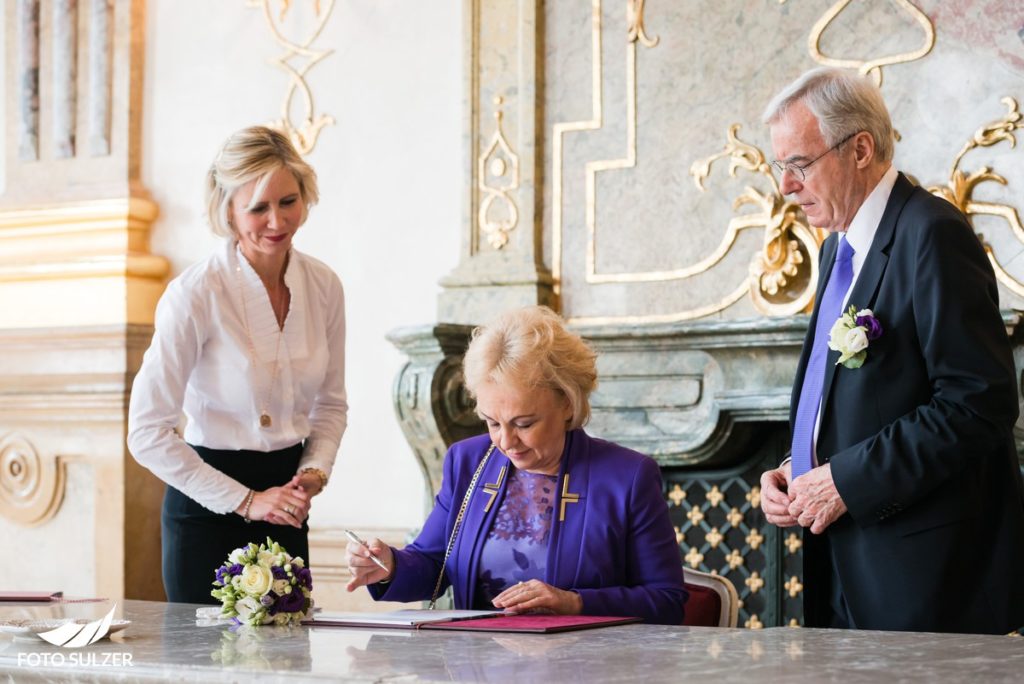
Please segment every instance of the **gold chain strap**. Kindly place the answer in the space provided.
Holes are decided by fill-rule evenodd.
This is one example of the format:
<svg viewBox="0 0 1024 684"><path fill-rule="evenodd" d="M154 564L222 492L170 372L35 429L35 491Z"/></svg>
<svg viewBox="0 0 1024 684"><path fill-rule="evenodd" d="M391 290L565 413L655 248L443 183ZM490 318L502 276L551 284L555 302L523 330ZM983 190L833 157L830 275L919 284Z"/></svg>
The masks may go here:
<svg viewBox="0 0 1024 684"><path fill-rule="evenodd" d="M434 610L443 580L447 561L452 550L468 504L477 482L496 445L492 443L476 470L470 482L462 502L450 536L438 578L429 605L429 610Z"/></svg>

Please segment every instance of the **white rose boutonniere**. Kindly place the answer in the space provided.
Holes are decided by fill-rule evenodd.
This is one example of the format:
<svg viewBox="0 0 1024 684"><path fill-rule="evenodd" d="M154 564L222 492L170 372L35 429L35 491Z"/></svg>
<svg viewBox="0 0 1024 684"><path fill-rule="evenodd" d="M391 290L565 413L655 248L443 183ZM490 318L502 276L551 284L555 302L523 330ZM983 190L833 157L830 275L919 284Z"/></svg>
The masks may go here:
<svg viewBox="0 0 1024 684"><path fill-rule="evenodd" d="M828 348L840 352L840 356L836 363L850 369L855 369L861 367L865 361L869 344L880 337L883 331L881 324L870 309L858 310L856 306L850 306L847 312L841 315L831 329L828 344Z"/></svg>

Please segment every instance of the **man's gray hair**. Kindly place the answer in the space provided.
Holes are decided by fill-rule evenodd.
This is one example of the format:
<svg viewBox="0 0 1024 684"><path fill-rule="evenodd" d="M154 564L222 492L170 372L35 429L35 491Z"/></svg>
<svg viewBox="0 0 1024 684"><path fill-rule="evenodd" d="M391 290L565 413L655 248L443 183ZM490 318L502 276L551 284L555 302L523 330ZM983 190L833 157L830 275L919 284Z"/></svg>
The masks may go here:
<svg viewBox="0 0 1024 684"><path fill-rule="evenodd" d="M831 147L847 137L860 131L867 131L874 138L876 159L883 162L890 161L893 157L895 136L889 113L879 90L867 77L838 68L822 67L805 73L777 94L767 106L762 117L763 122L770 125L784 118L789 107L797 102L803 102L818 120L820 131L827 146Z"/></svg>

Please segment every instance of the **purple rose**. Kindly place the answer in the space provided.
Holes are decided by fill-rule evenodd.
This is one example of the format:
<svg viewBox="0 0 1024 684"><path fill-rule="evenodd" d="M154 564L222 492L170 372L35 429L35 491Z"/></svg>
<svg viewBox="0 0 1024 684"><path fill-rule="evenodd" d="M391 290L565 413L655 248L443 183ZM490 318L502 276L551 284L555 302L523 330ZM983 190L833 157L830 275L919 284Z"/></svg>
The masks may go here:
<svg viewBox="0 0 1024 684"><path fill-rule="evenodd" d="M307 589L312 590L312 577L311 572L308 568L304 567L296 570L294 574L301 586L305 587Z"/></svg>
<svg viewBox="0 0 1024 684"><path fill-rule="evenodd" d="M225 586L229 583L230 577L241 574L243 567L242 565L237 563L229 566L224 564L215 571L215 582L221 586Z"/></svg>
<svg viewBox="0 0 1024 684"><path fill-rule="evenodd" d="M864 327L866 336L870 340L872 341L880 337L883 333L883 329L878 319L873 316L866 315L864 316L858 316L855 320L855 325Z"/></svg>
<svg viewBox="0 0 1024 684"><path fill-rule="evenodd" d="M219 586L226 586L226 568L222 566L216 569L215 574L215 579L214 583Z"/></svg>
<svg viewBox="0 0 1024 684"><path fill-rule="evenodd" d="M290 592L283 595L275 602L274 609L278 612L298 612L303 610L305 603L305 597L300 589L296 588Z"/></svg>

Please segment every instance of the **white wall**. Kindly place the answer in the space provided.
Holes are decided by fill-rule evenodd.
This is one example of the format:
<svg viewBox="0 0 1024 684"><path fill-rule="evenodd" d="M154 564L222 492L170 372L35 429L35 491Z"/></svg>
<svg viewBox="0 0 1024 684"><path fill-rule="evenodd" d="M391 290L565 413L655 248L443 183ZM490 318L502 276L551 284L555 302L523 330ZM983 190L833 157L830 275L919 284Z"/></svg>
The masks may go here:
<svg viewBox="0 0 1024 684"><path fill-rule="evenodd" d="M338 2L315 46L335 49L307 75L317 112L333 115L337 124L325 128L309 160L318 171L322 199L297 237L297 247L329 263L343 280L347 298L349 423L330 486L313 508L312 526L413 527L421 523L425 503L420 470L398 427L391 405L391 386L403 358L383 337L392 328L435 321L438 279L454 267L457 257L463 176L460 160L462 116L461 3L453 1L349 0ZM204 173L223 139L237 128L278 118L287 83L285 74L267 61L281 54L259 9L250 8L244 0L149 0L147 15L142 180L162 210L152 235L152 252L171 258L175 274L215 249L216 241L206 227L202 213ZM312 0L292 2L287 24L313 12ZM271 2L276 13L283 3Z"/></svg>

